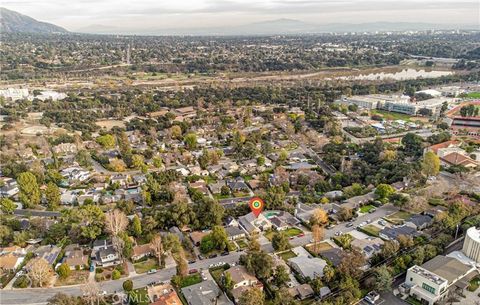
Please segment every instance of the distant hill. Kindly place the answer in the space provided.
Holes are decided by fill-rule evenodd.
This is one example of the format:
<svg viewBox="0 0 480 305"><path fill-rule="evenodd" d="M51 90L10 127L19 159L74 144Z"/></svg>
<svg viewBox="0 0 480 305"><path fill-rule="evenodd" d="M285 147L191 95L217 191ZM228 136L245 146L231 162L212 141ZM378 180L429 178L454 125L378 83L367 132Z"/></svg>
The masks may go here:
<svg viewBox="0 0 480 305"><path fill-rule="evenodd" d="M135 28L137 29L97 25L88 26L77 30L79 32L97 34L158 35L265 35L290 34L338 33L351 32L375 32L419 30L442 30L465 29L475 29L475 25L459 25L400 22L376 22L356 24L344 23L320 24L309 23L298 20L281 18L283 19L271 20L236 26L224 27L168 28Z"/></svg>
<svg viewBox="0 0 480 305"><path fill-rule="evenodd" d="M67 30L59 26L49 23L39 21L27 16L14 11L9 10L5 8L0 7L0 32L11 33L67 33Z"/></svg>

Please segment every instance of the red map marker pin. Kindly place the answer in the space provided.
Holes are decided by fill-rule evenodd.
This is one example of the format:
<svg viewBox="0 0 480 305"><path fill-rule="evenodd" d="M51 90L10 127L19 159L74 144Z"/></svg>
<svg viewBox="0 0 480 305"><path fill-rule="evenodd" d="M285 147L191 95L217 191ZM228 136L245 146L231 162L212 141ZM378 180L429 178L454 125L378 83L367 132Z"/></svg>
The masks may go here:
<svg viewBox="0 0 480 305"><path fill-rule="evenodd" d="M254 197L250 199L249 205L252 213L258 218L258 217L263 210L264 206L264 203L262 199L258 197Z"/></svg>

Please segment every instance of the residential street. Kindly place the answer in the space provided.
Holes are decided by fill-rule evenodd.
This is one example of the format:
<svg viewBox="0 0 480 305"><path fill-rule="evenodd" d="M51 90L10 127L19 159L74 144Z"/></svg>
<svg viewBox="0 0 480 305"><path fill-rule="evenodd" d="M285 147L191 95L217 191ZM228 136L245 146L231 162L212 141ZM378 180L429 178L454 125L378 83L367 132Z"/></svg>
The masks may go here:
<svg viewBox="0 0 480 305"><path fill-rule="evenodd" d="M0 290L0 303L3 305L12 305L17 304L28 305L45 304L48 299L57 293L61 292L73 295L81 295L81 285L76 286L47 288L33 288L4 290ZM387 205L379 208L373 213L364 215L357 218L354 222L354 226L347 228L345 223L340 224L331 229L325 231L325 240L335 235L335 232L339 231L346 233L354 229L355 226L369 219L377 219L398 211L398 208L391 205ZM154 274L142 274L131 277L135 287L143 287L154 281L170 281L171 277L176 274L176 269L172 267L161 270ZM226 256L219 256L215 258L201 260L189 265L189 269L208 269L210 265L220 262L231 263L238 262L240 255L245 252L232 252ZM121 280L109 281L99 283L100 289L112 293L123 290L122 284L125 279L119 279ZM305 232L305 236L301 237L295 237L289 241L293 247L309 244L311 239L311 232ZM262 249L270 253L274 251L270 243L265 241L261 243Z"/></svg>

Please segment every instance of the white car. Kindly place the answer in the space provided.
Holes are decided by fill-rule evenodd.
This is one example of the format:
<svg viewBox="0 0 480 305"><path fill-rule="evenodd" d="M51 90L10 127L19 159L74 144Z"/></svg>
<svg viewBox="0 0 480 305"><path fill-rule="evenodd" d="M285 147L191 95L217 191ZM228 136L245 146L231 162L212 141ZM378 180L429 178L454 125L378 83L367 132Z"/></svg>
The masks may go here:
<svg viewBox="0 0 480 305"><path fill-rule="evenodd" d="M104 296L107 295L107 292L105 291L101 291L97 294L100 296Z"/></svg>

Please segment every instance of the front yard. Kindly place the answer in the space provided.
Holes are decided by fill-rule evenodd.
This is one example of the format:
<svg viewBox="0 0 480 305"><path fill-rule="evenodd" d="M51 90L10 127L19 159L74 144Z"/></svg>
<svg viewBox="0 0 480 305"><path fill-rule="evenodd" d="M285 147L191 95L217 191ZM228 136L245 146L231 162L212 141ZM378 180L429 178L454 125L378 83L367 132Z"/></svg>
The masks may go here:
<svg viewBox="0 0 480 305"><path fill-rule="evenodd" d="M304 232L300 229L295 227L292 227L285 230L283 230L284 233L289 237L294 237ZM271 241L276 231L272 229L273 230L269 230L264 233L264 236ZM282 232L282 231L278 231L278 232Z"/></svg>
<svg viewBox="0 0 480 305"><path fill-rule="evenodd" d="M375 209L375 206L371 205L365 205L360 208L360 213L366 213L370 212L373 209Z"/></svg>
<svg viewBox="0 0 480 305"><path fill-rule="evenodd" d="M180 288L183 288L189 286L194 285L198 283L202 282L202 278L200 274L199 273L195 273L195 274L188 275L182 278L180 285Z"/></svg>
<svg viewBox="0 0 480 305"><path fill-rule="evenodd" d="M319 242L317 245L313 244L311 244L307 246L305 246L308 251L316 255L323 251L329 250L333 248L328 242Z"/></svg>
<svg viewBox="0 0 480 305"><path fill-rule="evenodd" d="M148 258L147 260L139 262L133 264L135 269L136 273L140 274L145 273L152 269L160 269L160 267L158 264L158 260L155 258Z"/></svg>
<svg viewBox="0 0 480 305"><path fill-rule="evenodd" d="M290 251L281 252L283 253L278 253L278 257L279 255L284 261L288 261L288 259L295 257L296 257L296 255L293 251L289 250Z"/></svg>
<svg viewBox="0 0 480 305"><path fill-rule="evenodd" d="M378 237L381 230L380 228L374 225L370 224L365 226L364 226L358 229L358 231L362 232L371 236Z"/></svg>
<svg viewBox="0 0 480 305"><path fill-rule="evenodd" d="M89 270L73 270L69 276L65 278L59 277L58 278L54 285L55 286L63 286L74 285L83 284L87 282L89 275Z"/></svg>
<svg viewBox="0 0 480 305"><path fill-rule="evenodd" d="M247 247L247 243L246 243L245 239L240 239L235 241L240 248L241 249L243 249Z"/></svg>
<svg viewBox="0 0 480 305"><path fill-rule="evenodd" d="M385 217L385 219L389 222L395 224L402 224L406 219L410 218L412 214L409 213L405 211L399 211Z"/></svg>
<svg viewBox="0 0 480 305"><path fill-rule="evenodd" d="M98 282L114 279L116 279L124 277L128 275L128 269L125 263L119 265L106 267L97 267L95 271L96 272L95 276L95 280Z"/></svg>

